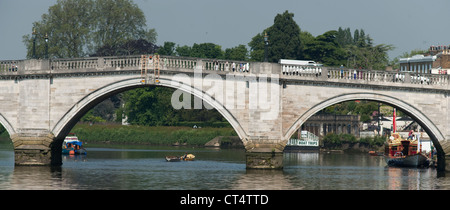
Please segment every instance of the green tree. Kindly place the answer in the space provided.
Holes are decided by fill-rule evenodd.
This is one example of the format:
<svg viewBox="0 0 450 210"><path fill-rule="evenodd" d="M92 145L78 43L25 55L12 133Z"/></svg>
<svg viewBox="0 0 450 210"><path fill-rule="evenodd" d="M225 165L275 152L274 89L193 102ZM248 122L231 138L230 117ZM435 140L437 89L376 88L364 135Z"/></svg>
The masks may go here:
<svg viewBox="0 0 450 210"><path fill-rule="evenodd" d="M358 102L352 101L348 101L341 103L337 104L328 107L323 110L324 113L342 115L359 115L362 117L359 119L363 122L367 122L371 120L372 118L373 113L378 110L378 102L372 101L361 101L357 103Z"/></svg>
<svg viewBox="0 0 450 210"><path fill-rule="evenodd" d="M182 46L177 46L175 50L177 55L183 57L189 57L191 54L192 47L190 47L186 45Z"/></svg>
<svg viewBox="0 0 450 210"><path fill-rule="evenodd" d="M280 59L300 59L300 28L294 20L293 21L294 14L286 11L282 14L278 14L274 19L274 23L267 31L271 40L270 45L270 50L268 50L268 57L269 61L276 62Z"/></svg>
<svg viewBox="0 0 450 210"><path fill-rule="evenodd" d="M345 47L349 45L353 45L355 43L352 36L350 29L350 28L343 29L340 27L339 26L338 32L336 38L336 40L340 46Z"/></svg>
<svg viewBox="0 0 450 210"><path fill-rule="evenodd" d="M80 121L85 122L97 123L98 122L106 122L106 120L99 116L97 116L94 114L94 110L93 109L89 111L80 119Z"/></svg>
<svg viewBox="0 0 450 210"><path fill-rule="evenodd" d="M300 35L301 31L300 28L294 20L294 14L286 11L282 14L277 14L274 20L274 24L270 27L266 29L261 33L256 35L249 44L251 51L251 60L257 60L262 61L264 54L264 36L266 32L269 37L268 60L270 62L278 62L279 59L301 59L301 44Z"/></svg>
<svg viewBox="0 0 450 210"><path fill-rule="evenodd" d="M95 53L89 55L92 57L101 56L124 56L133 55L152 54L156 52L157 52L159 47L143 39L138 39L140 40L130 40L118 46L114 46L106 45L101 47L97 49Z"/></svg>
<svg viewBox="0 0 450 210"><path fill-rule="evenodd" d="M93 0L58 0L58 3L48 8L48 13L42 15L42 21L34 22L32 30L37 33L39 37L36 40L36 55L41 58L44 57L45 43L43 37L46 33L49 37L48 48L49 57L55 57L59 58L68 57L81 57L86 55L84 49L90 42L90 37L94 22L92 17L93 13ZM23 41L27 48L27 57L32 59L33 43L33 36L29 34L24 36L23 37Z"/></svg>
<svg viewBox="0 0 450 210"><path fill-rule="evenodd" d="M176 54L176 50L175 52L176 48L175 45L177 45L173 42L164 42L164 45L159 48L158 53L161 55L175 56Z"/></svg>
<svg viewBox="0 0 450 210"><path fill-rule="evenodd" d="M253 37L251 41L248 44L250 48L250 60L252 61L256 61L260 62L264 60L264 39L264 35L265 31L261 32L263 33L259 33Z"/></svg>
<svg viewBox="0 0 450 210"><path fill-rule="evenodd" d="M314 42L315 38L312 34L306 31L301 31L300 35L301 45L301 54L300 58L303 59L306 57L305 52L304 54L305 46L307 45L313 42Z"/></svg>
<svg viewBox="0 0 450 210"><path fill-rule="evenodd" d="M43 57L45 50L45 42L42 37L46 34L48 35L48 52L50 58L63 58L84 57L102 47L116 48L131 40L137 40L142 39L154 44L156 37L156 33L154 29L146 29L145 17L140 9L130 0L58 0L56 4L50 7L47 14L43 14L41 20L33 23L33 29L41 36L36 41L36 53L39 57ZM33 38L31 34L23 36L23 41L27 49L27 57L31 59L33 52Z"/></svg>
<svg viewBox="0 0 450 210"><path fill-rule="evenodd" d="M389 64L389 58L387 52L395 48L391 45L380 44L380 45L373 46L371 37L367 37L368 43L362 46L362 41L357 45L348 46L347 51L350 53L348 54L349 66L347 67L354 68L369 69L384 70Z"/></svg>
<svg viewBox="0 0 450 210"><path fill-rule="evenodd" d="M174 47L175 43L171 42L167 42L163 44L165 45L161 48L163 54L166 55L170 54L185 57L195 57L200 58L217 59L221 59L224 57L224 53L222 50L220 45L217 45L213 43L202 43L200 44L194 43L192 47L188 46L187 45Z"/></svg>
<svg viewBox="0 0 450 210"><path fill-rule="evenodd" d="M218 45L211 43L207 43L197 44L195 43L192 47L190 52L190 56L192 57L205 58L214 59L218 59L223 58L223 52L220 45Z"/></svg>
<svg viewBox="0 0 450 210"><path fill-rule="evenodd" d="M128 91L124 94L125 102L124 110L128 118L128 122L132 124L154 126L171 126L178 125L184 122L208 122L211 124L218 122L227 122L216 110L198 109L185 109L177 110L172 107L171 103L171 99L174 89L162 87L147 87L145 88L139 88ZM192 94L191 96L191 101L194 101Z"/></svg>
<svg viewBox="0 0 450 210"><path fill-rule="evenodd" d="M354 32L353 44L359 43L357 42L360 40L359 35L359 31L357 28Z"/></svg>
<svg viewBox="0 0 450 210"><path fill-rule="evenodd" d="M353 38L350 32L350 28L343 29L340 27L336 36L336 40L346 53L346 62L347 67L352 68L372 69L383 70L387 66L392 64L389 60L387 52L395 48L391 45L382 44L376 45L373 44L373 40L370 35L365 33L363 29L356 29L354 32Z"/></svg>
<svg viewBox="0 0 450 210"><path fill-rule="evenodd" d="M239 46L231 48L227 48L225 51L225 59L232 60L237 60L244 61L248 60L248 51L245 45L239 45Z"/></svg>
<svg viewBox="0 0 450 210"><path fill-rule="evenodd" d="M140 88L128 91L125 95L125 111L128 117L128 122L133 124L146 125L152 125L150 126L159 125L172 124L171 121L176 120L169 117L173 115L174 110L171 108L170 97L172 92L169 88L151 87L146 88Z"/></svg>
<svg viewBox="0 0 450 210"><path fill-rule="evenodd" d="M306 58L317 61L325 65L334 66L338 66L344 64L346 59L346 55L344 50L338 43L336 39L337 31L333 30L324 33L324 34L318 36L312 41L306 44L304 50Z"/></svg>
<svg viewBox="0 0 450 210"><path fill-rule="evenodd" d="M135 4L130 0L96 0L94 3L93 18L95 19L93 27L93 40L95 46L119 46L130 40L134 40L143 39L153 43L156 41L156 34L154 29L146 30L146 20L143 11Z"/></svg>

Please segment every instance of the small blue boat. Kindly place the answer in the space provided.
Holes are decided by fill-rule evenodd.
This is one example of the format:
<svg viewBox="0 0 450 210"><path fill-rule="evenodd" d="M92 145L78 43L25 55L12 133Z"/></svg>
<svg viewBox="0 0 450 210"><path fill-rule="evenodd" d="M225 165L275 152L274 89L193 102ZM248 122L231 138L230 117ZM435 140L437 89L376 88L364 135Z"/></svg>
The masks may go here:
<svg viewBox="0 0 450 210"><path fill-rule="evenodd" d="M75 155L85 155L87 154L86 149L83 148L82 143L77 137L77 136L72 135L74 136L67 136L64 141L62 147L62 154Z"/></svg>

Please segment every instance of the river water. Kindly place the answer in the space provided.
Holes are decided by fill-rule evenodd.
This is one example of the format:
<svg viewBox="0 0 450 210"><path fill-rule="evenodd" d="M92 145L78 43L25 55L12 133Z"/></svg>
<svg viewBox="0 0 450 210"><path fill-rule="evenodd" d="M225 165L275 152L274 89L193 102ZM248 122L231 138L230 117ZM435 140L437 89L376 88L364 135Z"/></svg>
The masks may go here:
<svg viewBox="0 0 450 210"><path fill-rule="evenodd" d="M216 149L181 147L134 146L114 145L86 145L88 154L84 156L63 156L63 166L54 168L44 167L14 166L14 154L11 143L6 141L0 141L0 190L19 189L45 190L50 189L94 189L155 190L292 190L409 190L450 189L450 173L438 174L435 169L395 168L386 167L383 157L373 157L362 153L344 154L300 153L284 153L284 170L246 170L245 165L245 153L243 149ZM165 162L165 155L181 155L186 152L196 154L196 160L188 162Z"/></svg>

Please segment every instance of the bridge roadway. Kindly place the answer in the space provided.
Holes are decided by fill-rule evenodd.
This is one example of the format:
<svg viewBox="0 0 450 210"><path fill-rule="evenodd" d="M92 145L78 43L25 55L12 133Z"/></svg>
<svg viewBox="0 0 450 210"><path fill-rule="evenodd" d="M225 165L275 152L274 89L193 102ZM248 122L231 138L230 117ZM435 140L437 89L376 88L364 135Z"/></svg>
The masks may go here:
<svg viewBox="0 0 450 210"><path fill-rule="evenodd" d="M341 102L355 100L373 100L394 106L409 115L421 125L431 138L438 152L438 170L450 170L446 165L450 162L445 160L450 158L450 127L449 98L450 88L449 75L419 75L412 73L385 71L345 69L322 67L292 66L273 63L247 62L161 56L159 78L154 78L155 59L145 61L149 69L147 73L141 71L141 56L128 56L124 57L100 57L69 59L35 60L0 61L0 122L7 130L14 144L15 158L16 165L61 165L61 145L64 138L79 119L90 109L111 95L131 89L149 85L156 85L170 87L176 89L172 97L172 105L176 108L215 108L228 120L242 140L247 150L247 168L283 168L282 152L290 136L311 116L322 109ZM189 92L202 100L184 101L180 96Z"/></svg>

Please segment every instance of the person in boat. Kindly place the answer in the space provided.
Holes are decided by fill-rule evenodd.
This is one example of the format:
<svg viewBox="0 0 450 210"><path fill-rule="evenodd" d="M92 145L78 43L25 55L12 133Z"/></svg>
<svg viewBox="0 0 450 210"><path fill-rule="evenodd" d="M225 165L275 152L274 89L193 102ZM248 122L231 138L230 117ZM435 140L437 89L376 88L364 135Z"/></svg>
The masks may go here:
<svg viewBox="0 0 450 210"><path fill-rule="evenodd" d="M184 161L187 157L187 153L186 151L184 156L182 156L182 158Z"/></svg>
<svg viewBox="0 0 450 210"><path fill-rule="evenodd" d="M408 134L408 136L407 140L413 140L414 131L412 130L410 130Z"/></svg>
<svg viewBox="0 0 450 210"><path fill-rule="evenodd" d="M394 136L391 135L389 138L389 142L387 143L392 143L394 140L395 139Z"/></svg>

